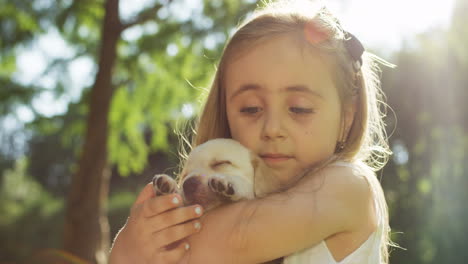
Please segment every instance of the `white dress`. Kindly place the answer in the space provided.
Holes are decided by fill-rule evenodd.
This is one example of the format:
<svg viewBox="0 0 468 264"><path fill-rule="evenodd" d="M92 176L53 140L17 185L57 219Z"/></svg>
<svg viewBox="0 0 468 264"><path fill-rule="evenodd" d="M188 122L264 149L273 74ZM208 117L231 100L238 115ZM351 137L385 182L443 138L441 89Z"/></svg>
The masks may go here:
<svg viewBox="0 0 468 264"><path fill-rule="evenodd" d="M383 214L376 201L374 192L374 202L377 214L378 224L376 229L360 247L339 262L334 259L324 240L312 248L308 248L293 254L284 258L283 264L303 264L307 263L316 264L376 264L380 263L381 256L380 255L380 246L382 242L383 222ZM358 166L350 163L342 162L338 162L329 166L344 166L359 169Z"/></svg>

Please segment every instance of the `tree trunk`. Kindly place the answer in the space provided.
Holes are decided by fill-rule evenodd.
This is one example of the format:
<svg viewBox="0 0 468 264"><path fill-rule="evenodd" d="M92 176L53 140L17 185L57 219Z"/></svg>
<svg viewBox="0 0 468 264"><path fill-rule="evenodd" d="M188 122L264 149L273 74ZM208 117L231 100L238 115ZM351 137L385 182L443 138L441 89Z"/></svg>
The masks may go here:
<svg viewBox="0 0 468 264"><path fill-rule="evenodd" d="M108 118L113 91L112 82L112 70L115 63L117 43L120 37L121 27L118 10L119 0L106 0L104 22L102 28L100 49L97 75L90 96L86 133L77 172L73 175L68 198L64 225L63 242L64 250L92 263L106 264L110 244L109 229L107 215L107 204L110 174L107 158Z"/></svg>

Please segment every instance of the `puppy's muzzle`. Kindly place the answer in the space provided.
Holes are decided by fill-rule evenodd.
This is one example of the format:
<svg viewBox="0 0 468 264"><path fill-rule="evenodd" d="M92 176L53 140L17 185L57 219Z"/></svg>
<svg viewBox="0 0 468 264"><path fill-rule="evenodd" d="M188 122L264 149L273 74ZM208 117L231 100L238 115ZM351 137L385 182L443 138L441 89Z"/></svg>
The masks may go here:
<svg viewBox="0 0 468 264"><path fill-rule="evenodd" d="M196 194L199 193L202 186L201 177L199 176L191 176L184 181L182 186L185 198L190 201L194 201L196 197Z"/></svg>
<svg viewBox="0 0 468 264"><path fill-rule="evenodd" d="M190 175L183 181L182 185L182 189L185 201L189 204L198 204L202 206L206 210L208 210L219 205L220 203L219 199L216 194L211 191L207 183L207 176L201 175Z"/></svg>

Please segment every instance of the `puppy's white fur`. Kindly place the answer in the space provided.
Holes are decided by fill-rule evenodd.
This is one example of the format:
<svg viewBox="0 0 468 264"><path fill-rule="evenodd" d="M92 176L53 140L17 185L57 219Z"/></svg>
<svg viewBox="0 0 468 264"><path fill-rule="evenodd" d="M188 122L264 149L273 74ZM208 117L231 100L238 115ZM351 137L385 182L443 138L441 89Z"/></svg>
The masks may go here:
<svg viewBox="0 0 468 264"><path fill-rule="evenodd" d="M157 194L162 194L176 192L180 193L184 198L186 204L201 204L207 211L226 202L237 201L243 199L250 199L263 196L279 188L279 181L275 179L272 175L268 173L268 167L264 164L263 160L254 153L236 141L231 139L213 139L202 144L193 149L188 158L179 178L179 185L167 175L163 174L156 175L153 180L154 187Z"/></svg>

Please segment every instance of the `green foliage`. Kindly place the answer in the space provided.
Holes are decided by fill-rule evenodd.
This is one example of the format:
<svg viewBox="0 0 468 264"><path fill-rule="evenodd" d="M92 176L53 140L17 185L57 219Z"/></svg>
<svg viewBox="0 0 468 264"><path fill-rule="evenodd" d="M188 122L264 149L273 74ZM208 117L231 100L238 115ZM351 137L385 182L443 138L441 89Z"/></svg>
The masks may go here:
<svg viewBox="0 0 468 264"><path fill-rule="evenodd" d="M195 17L193 21L179 21L172 19L161 21L154 26L158 29L155 34L144 34L134 42L130 41L122 41L119 47L119 60L115 72L117 88L113 100L110 114L109 157L112 162L116 164L121 175L127 175L133 172L141 172L146 165L148 155L152 152L159 150L169 151L168 136L176 121L183 118L181 111L183 105L196 105L202 91L191 86L207 87L213 71L214 60L206 59L205 52L210 52L205 49L203 45L205 37L212 37L219 31L227 37L227 33L236 23L243 8L250 7L238 1L226 1L217 3L218 9L212 9L213 1L205 3L205 18L215 22L211 28L203 28L197 22L199 18ZM223 42L218 42L211 53L219 57Z"/></svg>
<svg viewBox="0 0 468 264"><path fill-rule="evenodd" d="M55 18L55 25L61 33L61 36L76 50L78 54L87 55L95 59L96 59L97 52L100 35L100 26L102 22L104 14L104 1L100 0L98 1L82 0L80 1L65 1L60 8L59 8Z"/></svg>
<svg viewBox="0 0 468 264"><path fill-rule="evenodd" d="M118 167L120 174L126 175L130 173L141 172L146 165L148 154L159 150L168 150L168 136L173 128L175 120L182 118L181 109L183 105L191 105L195 108L201 90L191 87L206 87L213 71L213 66L230 31L244 13L253 7L253 3L243 3L239 1L206 1L204 7L192 12L196 14L190 20L180 19L169 6L162 6L169 13L167 18L156 12L147 23L132 26L124 31L123 35L130 31L143 33L134 40L121 40L119 44L119 52L113 78L113 82L116 90L109 115L111 128L109 138L110 161ZM2 9L5 19L10 19L11 10L20 11L13 21L22 28L28 29L31 38L54 28L58 29L63 39L71 46L74 53L70 58L59 58L51 61L44 75L56 71L56 88L57 96L66 92L69 80L67 70L69 63L83 56L93 59L96 64L101 22L104 12L104 1L66 1L42 1L38 3L23 1L5 4L6 9ZM0 100L4 103L0 109L0 114L6 114L14 111L19 104L30 105L31 100L43 91L41 87L19 84L12 80L9 73L3 80L6 90L0 93ZM71 123L67 124L65 134L60 136L62 143L71 147L79 148L81 140L68 141L83 136L84 127L81 120L75 118L76 125ZM4 52L0 57L4 59L0 66L12 72L14 68L13 57ZM23 44L26 39L18 38L11 42L11 46ZM203 47L207 38L213 40L209 50ZM34 21L39 22L34 28L30 25L24 21ZM12 28L16 35L24 32L16 28ZM31 129L41 138L40 130ZM150 14L151 7L141 13ZM68 132L73 133L73 137L66 136ZM79 103L86 102L85 96ZM23 17L35 18L29 20Z"/></svg>
<svg viewBox="0 0 468 264"><path fill-rule="evenodd" d="M85 120L86 106L81 102L69 104L68 111L63 115L59 115L52 117L39 117L26 126L26 130L34 132L34 136L29 139L28 144L28 155L29 161L28 172L38 182L52 194L56 196L66 196L76 161L79 156L79 147L82 143L85 126Z"/></svg>
<svg viewBox="0 0 468 264"><path fill-rule="evenodd" d="M467 228L465 224L468 212L465 202L468 198L468 167L466 161L468 130L468 111L466 100L468 93L466 88L468 63L463 54L468 51L466 35L460 34L460 23L466 24L466 17L458 11L468 8L467 1L458 1L459 8L455 13L453 26L449 31L435 30L420 35L416 41L396 54L397 70L392 72L385 72L383 86L388 97L389 104L395 111L397 118L397 127L391 139L391 145L404 145L409 158L406 163L396 162L397 158L384 169L383 186L389 202L391 221L391 225L394 231L394 240L407 250L394 250L390 257L391 263L464 263L468 257L464 246L468 241L466 236Z"/></svg>
<svg viewBox="0 0 468 264"><path fill-rule="evenodd" d="M2 181L0 185L0 216L0 262L25 263L86 263L65 252L59 250L63 222L64 206L64 199L58 198L46 190L43 185L27 174L28 161L25 156L16 162L13 169L5 171L1 177ZM129 191L114 192L109 199L108 210L113 237L128 218L129 209L135 200L137 193Z"/></svg>
<svg viewBox="0 0 468 264"><path fill-rule="evenodd" d="M5 116L10 113L14 112L14 111L18 105L25 105L30 103L36 94L43 89L37 87L33 85L30 86L20 85L12 81L10 78L0 77L0 87L3 87L0 91L0 116Z"/></svg>
<svg viewBox="0 0 468 264"><path fill-rule="evenodd" d="M5 0L1 0L0 3L1 8L0 11L0 37L0 49L3 52L7 52L19 42L27 41L31 40L36 33L41 30L37 20L43 16L43 12L34 12L31 1L16 1L14 2Z"/></svg>
<svg viewBox="0 0 468 264"><path fill-rule="evenodd" d="M21 158L16 163L14 169L6 171L2 176L2 182L0 192L0 215L3 215L0 219L0 252L7 253L6 255L0 254L0 261L13 260L11 259L1 259L7 257L16 256L17 260L27 257L33 252L38 249L50 247L58 243L58 230L62 224L60 216L63 209L63 200L55 198L48 193L44 188L31 177L26 174L27 166L27 158Z"/></svg>
<svg viewBox="0 0 468 264"><path fill-rule="evenodd" d="M29 210L40 202L39 200L43 199L45 201L49 202L48 206L40 209L41 216L47 217L56 212L60 205L57 201L53 201L51 197L44 193L44 189L35 181L26 175L27 160L24 158L17 161L14 169L6 171L3 177L2 190L1 188L0 196L2 201L10 201L1 204L0 209L0 213L4 216L0 221L0 225L5 226L13 224L19 218L23 216L24 212Z"/></svg>
<svg viewBox="0 0 468 264"><path fill-rule="evenodd" d="M170 129L174 121L182 117L181 110L183 104L192 103L198 98L199 90L191 87L189 82L206 85L210 75L206 74L209 64L199 59L196 54L192 54L192 46L184 47L179 44L177 55L171 56L164 52L157 50L152 54L142 53L136 59L140 64L130 67L123 65L119 68L123 73L118 77L128 76L127 80L123 81L123 85L119 86L115 94L110 115L111 132L109 138L109 150L110 160L118 164L119 172L123 175L127 175L131 172L138 172L144 168L148 154L152 151L169 149L168 140Z"/></svg>
<svg viewBox="0 0 468 264"><path fill-rule="evenodd" d="M130 209L137 197L137 193L129 191L118 191L120 192L115 192L110 195L108 209L109 223L111 230L111 237L114 237L126 222L128 218Z"/></svg>

